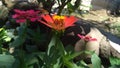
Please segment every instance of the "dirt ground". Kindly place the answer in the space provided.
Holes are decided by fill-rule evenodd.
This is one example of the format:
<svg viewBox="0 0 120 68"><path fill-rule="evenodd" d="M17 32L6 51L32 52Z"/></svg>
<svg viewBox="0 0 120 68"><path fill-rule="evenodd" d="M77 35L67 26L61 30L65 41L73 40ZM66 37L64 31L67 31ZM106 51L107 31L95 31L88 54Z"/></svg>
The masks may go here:
<svg viewBox="0 0 120 68"><path fill-rule="evenodd" d="M107 14L105 9L100 9L102 10L91 11L87 14L82 15L85 17L82 17L83 19L88 20L92 20L97 21L102 23L104 21L110 21L111 23L120 22L120 17L108 16L108 14Z"/></svg>
<svg viewBox="0 0 120 68"><path fill-rule="evenodd" d="M120 27L120 17L109 16L106 11L105 9L102 9L100 10L89 11L89 13L84 14L81 16L78 14L74 15L88 22L89 23L93 24L98 27L103 29L109 32L116 34L120 33L120 32L116 31L115 30L115 29L110 28L113 26L111 25L116 25L117 24L118 26L118 23Z"/></svg>

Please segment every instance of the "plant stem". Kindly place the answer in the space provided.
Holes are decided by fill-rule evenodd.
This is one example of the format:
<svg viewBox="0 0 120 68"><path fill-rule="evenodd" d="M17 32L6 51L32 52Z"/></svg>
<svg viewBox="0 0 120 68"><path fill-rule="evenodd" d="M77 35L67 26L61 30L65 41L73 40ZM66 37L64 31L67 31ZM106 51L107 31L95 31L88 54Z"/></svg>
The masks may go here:
<svg viewBox="0 0 120 68"><path fill-rule="evenodd" d="M0 43L0 54L2 54L2 45Z"/></svg>
<svg viewBox="0 0 120 68"><path fill-rule="evenodd" d="M23 46L21 44L20 51L20 56L19 54L20 58L19 56L20 62L20 68L26 68L24 57L24 55Z"/></svg>

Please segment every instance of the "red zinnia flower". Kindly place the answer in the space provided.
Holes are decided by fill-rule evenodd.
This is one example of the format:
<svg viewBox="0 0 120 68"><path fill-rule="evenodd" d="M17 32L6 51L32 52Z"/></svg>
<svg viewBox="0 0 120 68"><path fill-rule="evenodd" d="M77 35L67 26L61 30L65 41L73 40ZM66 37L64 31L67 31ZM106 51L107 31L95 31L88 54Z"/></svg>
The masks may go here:
<svg viewBox="0 0 120 68"><path fill-rule="evenodd" d="M39 19L40 22L48 26L49 27L54 29L58 31L63 30L66 28L70 26L74 26L73 25L77 20L78 19L73 16L66 16L52 15L53 16L47 15L42 15L42 18L46 21L40 20Z"/></svg>
<svg viewBox="0 0 120 68"><path fill-rule="evenodd" d="M34 22L40 18L39 13L41 11L29 10L25 11L16 9L14 10L15 12L15 14L11 17L17 20L15 21L18 23L23 23L27 21L25 20L31 20L29 21Z"/></svg>
<svg viewBox="0 0 120 68"><path fill-rule="evenodd" d="M90 37L92 36L85 36L78 34L78 37L85 40L86 41L97 41L97 39L95 38Z"/></svg>

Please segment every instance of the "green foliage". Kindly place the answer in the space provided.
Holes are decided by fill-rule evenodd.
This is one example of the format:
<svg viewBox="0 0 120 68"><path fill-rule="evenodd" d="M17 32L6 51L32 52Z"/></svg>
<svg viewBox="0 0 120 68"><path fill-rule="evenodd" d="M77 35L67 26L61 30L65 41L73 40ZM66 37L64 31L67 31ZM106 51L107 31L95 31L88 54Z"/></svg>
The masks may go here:
<svg viewBox="0 0 120 68"><path fill-rule="evenodd" d="M13 42L10 42L10 47L15 47L15 50L13 54L9 56L14 56L14 62L13 60L7 65L9 65L13 64L12 65L11 67L16 68L66 68L64 67L71 68L89 68L89 65L87 64L82 60L80 60L76 62L74 62L74 59L78 56L82 55L83 54L89 54L93 57L91 59L93 67L95 67L100 68L101 64L99 57L93 52L85 51L78 52L74 52L73 47L69 46L68 45L65 49L60 39L59 38L59 33L55 33L51 39L47 50L43 52L37 49L37 46L30 46L32 45L36 45L40 43L41 42L43 42L44 37L42 36L45 36L41 34L40 29L39 27L33 30L27 27L27 24L24 23L22 24L16 28L13 32L16 31L16 34L12 37L10 37L14 39ZM3 37L4 40L5 36L4 38L5 32L5 31L2 27L1 32L1 38ZM26 43L26 39L30 39L34 44L32 44ZM26 49L25 51L23 48L24 46ZM3 60L7 63L5 59L3 59ZM7 60L9 60L8 58Z"/></svg>
<svg viewBox="0 0 120 68"><path fill-rule="evenodd" d="M120 65L120 58L112 57L108 58L110 59L110 62L112 66L115 65Z"/></svg>
<svg viewBox="0 0 120 68"><path fill-rule="evenodd" d="M17 31L18 33L17 39L16 37L14 40L10 45L12 47L18 47L24 43L26 38L26 32L27 26L24 24L23 23L20 27L19 26Z"/></svg>
<svg viewBox="0 0 120 68"><path fill-rule="evenodd" d="M74 6L70 3L68 3L67 6L67 8L69 12L69 14L73 12L74 12Z"/></svg>
<svg viewBox="0 0 120 68"><path fill-rule="evenodd" d="M108 68L120 68L120 58L112 57L112 56L109 58L111 66Z"/></svg>
<svg viewBox="0 0 120 68"><path fill-rule="evenodd" d="M48 46L49 46L47 51L43 59L44 63L45 63L44 68L61 68L61 64L63 63L60 62L62 57L65 53L64 48L61 42L57 37L58 36L54 35L53 36Z"/></svg>
<svg viewBox="0 0 120 68"><path fill-rule="evenodd" d="M37 45L42 44L43 42L47 42L46 39L46 37L47 39L46 34L42 34L42 33L39 26L37 28L33 30L34 29L27 28L27 35L28 33L27 38L29 39ZM44 44L45 44L46 43L44 43Z"/></svg>
<svg viewBox="0 0 120 68"><path fill-rule="evenodd" d="M0 45L3 41L7 41L5 42L10 41L10 39L7 35L6 30L4 28L0 28Z"/></svg>
<svg viewBox="0 0 120 68"><path fill-rule="evenodd" d="M28 23L31 23L31 22L24 23L20 23L14 24L13 23L11 20L10 25L14 26L16 27L9 27L7 30L7 27L5 24L8 21L4 22L3 22L6 29L2 28L0 28L0 68L101 68L101 60L98 55L95 54L95 52L88 51L74 52L74 46L68 45L64 46L59 37L62 34L57 33L57 32L52 35L51 39L46 38L51 34L42 33L41 28L38 24L33 28L31 27L35 26ZM81 0L76 0L75 5L71 5L73 4L69 3L73 0L39 0L37 1L42 2L43 6L43 9L48 10L46 11L51 12L52 7L56 1L58 2L59 6L58 8L59 10L57 14L61 15L62 11L67 4L67 10L71 13L73 12L79 7ZM74 61L78 56L82 56L83 54L87 54L91 56L91 66L84 61L84 59L79 59L81 60ZM120 68L118 67L120 64L120 59L111 57L110 59L111 65L111 67L109 68ZM4 10L0 10L0 18L5 17L7 16L6 9L7 8L0 8ZM9 52L9 51L11 47L14 47L13 52L14 53ZM33 23L35 24L37 23L32 22ZM11 18L9 19L13 20ZM50 42L49 43L49 44L46 43ZM6 52L3 51L6 50ZM48 48L43 48L46 47ZM40 50L43 49L45 50ZM119 30L119 27L118 28Z"/></svg>
<svg viewBox="0 0 120 68"><path fill-rule="evenodd" d="M62 14L62 10L63 11L65 6L67 5L68 9L67 7L67 12L68 10L69 14L73 12L79 7L81 0L76 0L74 4L76 5L72 5L70 2L73 0L38 0L39 4L41 2L43 4L43 8L49 12L52 12L52 8L53 10L55 9L51 7L56 3L58 4L58 7L56 7L58 10L57 14L60 15ZM65 9L65 11L66 11L66 10Z"/></svg>
<svg viewBox="0 0 120 68"><path fill-rule="evenodd" d="M69 2L67 5L67 9L69 13L70 14L74 12L75 12L75 9L76 11L79 7L81 3L81 0L76 0L74 4L76 5L73 5Z"/></svg>
<svg viewBox="0 0 120 68"><path fill-rule="evenodd" d="M8 55L0 54L0 68L14 68L12 66L15 61L15 60L14 56L10 55Z"/></svg>
<svg viewBox="0 0 120 68"><path fill-rule="evenodd" d="M91 60L93 65L93 68L101 68L101 61L99 57L94 53L92 56Z"/></svg>
<svg viewBox="0 0 120 68"><path fill-rule="evenodd" d="M3 28L0 28L0 54L2 54L5 49L3 49L3 45L2 44L6 42L8 42L12 39L7 35L7 31Z"/></svg>
<svg viewBox="0 0 120 68"><path fill-rule="evenodd" d="M120 68L120 65L114 65L110 67L108 68Z"/></svg>

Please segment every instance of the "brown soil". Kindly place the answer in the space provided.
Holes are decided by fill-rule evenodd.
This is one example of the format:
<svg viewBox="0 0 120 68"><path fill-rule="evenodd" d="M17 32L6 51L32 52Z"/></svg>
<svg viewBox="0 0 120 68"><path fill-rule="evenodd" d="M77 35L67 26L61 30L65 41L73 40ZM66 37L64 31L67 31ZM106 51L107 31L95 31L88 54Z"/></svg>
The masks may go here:
<svg viewBox="0 0 120 68"><path fill-rule="evenodd" d="M93 24L98 27L103 29L109 32L113 33L115 33L111 31L111 25L118 23L120 24L120 17L109 16L106 12L106 10L105 9L101 9L101 10L92 11L88 12L90 13L84 14L82 16L78 14L76 14L74 15L86 21L91 24ZM113 29L113 31L114 31L114 30Z"/></svg>

